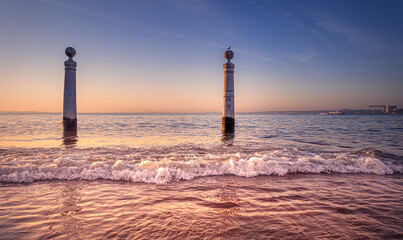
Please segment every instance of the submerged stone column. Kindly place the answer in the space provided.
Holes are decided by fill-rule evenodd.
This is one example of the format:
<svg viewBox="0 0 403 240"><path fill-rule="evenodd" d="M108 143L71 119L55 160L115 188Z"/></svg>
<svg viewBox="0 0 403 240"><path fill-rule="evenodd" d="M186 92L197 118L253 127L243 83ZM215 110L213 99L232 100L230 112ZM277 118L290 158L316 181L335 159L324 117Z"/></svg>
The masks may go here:
<svg viewBox="0 0 403 240"><path fill-rule="evenodd" d="M63 131L77 131L77 117L76 94L76 69L77 63L73 59L76 53L75 48L69 47L65 49L65 54L70 58L64 62L65 68L64 91L63 115Z"/></svg>
<svg viewBox="0 0 403 240"><path fill-rule="evenodd" d="M222 129L223 133L233 133L235 129L235 122L234 99L234 69L235 65L230 61L234 56L234 54L229 47L227 51L225 51L224 56L228 62L223 65L224 71L224 85L223 100L222 123Z"/></svg>

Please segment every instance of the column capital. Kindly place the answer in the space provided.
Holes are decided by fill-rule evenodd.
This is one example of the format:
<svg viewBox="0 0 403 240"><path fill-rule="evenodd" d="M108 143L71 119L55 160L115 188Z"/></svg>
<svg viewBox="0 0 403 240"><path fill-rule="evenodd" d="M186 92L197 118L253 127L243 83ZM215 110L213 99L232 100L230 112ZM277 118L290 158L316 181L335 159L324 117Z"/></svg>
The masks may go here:
<svg viewBox="0 0 403 240"><path fill-rule="evenodd" d="M235 66L232 62L228 62L224 64L223 65L224 70L225 69L229 69L232 68L232 70Z"/></svg>
<svg viewBox="0 0 403 240"><path fill-rule="evenodd" d="M65 68L65 70L76 70L77 64L70 56L68 60L64 62Z"/></svg>

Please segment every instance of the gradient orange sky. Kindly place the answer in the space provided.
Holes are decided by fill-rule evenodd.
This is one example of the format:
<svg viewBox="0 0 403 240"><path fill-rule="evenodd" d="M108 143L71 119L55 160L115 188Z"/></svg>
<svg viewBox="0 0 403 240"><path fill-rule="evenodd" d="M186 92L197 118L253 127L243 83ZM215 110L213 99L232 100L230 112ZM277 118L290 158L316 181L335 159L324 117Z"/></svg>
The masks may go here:
<svg viewBox="0 0 403 240"><path fill-rule="evenodd" d="M308 1L303 4L298 1L275 1L264 4L260 1L148 1L116 3L112 1L89 1L35 0L31 1L0 1L0 43L3 48L0 57L0 112L62 112L65 48L71 46L77 50L77 94L78 112L161 112L176 113L221 112L222 101L224 50L230 45L235 53L235 107L237 112L366 108L371 104L382 104L403 106L403 37L401 25L402 15L397 11L399 2L376 2L371 6L345 1L323 3L319 1Z"/></svg>

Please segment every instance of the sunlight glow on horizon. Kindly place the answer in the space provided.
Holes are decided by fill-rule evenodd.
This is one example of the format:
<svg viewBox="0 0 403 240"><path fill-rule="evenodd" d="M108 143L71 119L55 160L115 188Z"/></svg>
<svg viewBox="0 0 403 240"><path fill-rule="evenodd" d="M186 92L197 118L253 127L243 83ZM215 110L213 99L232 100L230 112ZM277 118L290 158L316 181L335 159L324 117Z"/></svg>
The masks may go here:
<svg viewBox="0 0 403 240"><path fill-rule="evenodd" d="M4 1L0 3L0 30L5 34L0 40L1 46L7 46L0 57L0 112L62 112L65 48L72 45L77 51L77 108L80 113L221 113L222 104L224 51L226 46L231 46L235 53L235 112L244 112L346 109L365 109L371 104L396 105L403 108L403 98L401 94L403 87L403 33L397 21L403 20L396 9L403 3L391 1L387 4L375 0L372 5L365 5L365 1L328 3L312 0L303 5L297 1L281 2L273 1L263 5L263 1L247 2L184 1L134 2L118 5L111 1L101 0L94 6L91 2L52 0L36 1ZM378 14L380 10L391 17L385 18ZM351 10L345 11L347 4ZM362 9L358 14L354 9Z"/></svg>

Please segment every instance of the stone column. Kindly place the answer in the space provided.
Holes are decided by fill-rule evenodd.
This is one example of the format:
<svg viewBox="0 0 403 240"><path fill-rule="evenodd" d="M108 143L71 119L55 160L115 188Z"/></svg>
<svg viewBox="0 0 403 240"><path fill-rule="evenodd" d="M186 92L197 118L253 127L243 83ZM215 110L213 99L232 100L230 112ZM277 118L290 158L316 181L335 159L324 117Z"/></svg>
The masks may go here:
<svg viewBox="0 0 403 240"><path fill-rule="evenodd" d="M64 92L63 116L63 131L77 131L77 117L76 94L76 69L77 63L73 59L76 53L75 48L69 47L65 49L65 54L70 58L64 62L65 68Z"/></svg>
<svg viewBox="0 0 403 240"><path fill-rule="evenodd" d="M223 133L233 133L235 129L235 122L234 99L234 69L235 65L229 61L234 57L234 53L228 47L228 50L224 52L224 56L227 60L227 64L226 62L223 66L224 70L224 85L223 100L222 123L222 129Z"/></svg>

